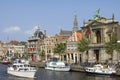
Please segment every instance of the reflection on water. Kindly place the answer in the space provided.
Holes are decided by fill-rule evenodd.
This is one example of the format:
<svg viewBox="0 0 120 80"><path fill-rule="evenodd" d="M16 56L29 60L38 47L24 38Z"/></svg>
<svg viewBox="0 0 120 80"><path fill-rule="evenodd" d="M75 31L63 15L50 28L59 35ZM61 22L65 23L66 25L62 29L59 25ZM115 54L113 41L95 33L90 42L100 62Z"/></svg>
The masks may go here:
<svg viewBox="0 0 120 80"><path fill-rule="evenodd" d="M86 76L87 79L84 80L120 80L120 77L119 76L115 76L114 74L114 76L104 75L99 75L91 74L87 74L87 78Z"/></svg>
<svg viewBox="0 0 120 80"><path fill-rule="evenodd" d="M37 73L36 77L37 75L37 79L35 80L120 80L120 77L116 76L111 76L97 75L90 74L78 72L58 72L52 71L41 69L38 71L39 75Z"/></svg>
<svg viewBox="0 0 120 80"><path fill-rule="evenodd" d="M8 75L8 80L34 80L36 79L28 78L23 78L10 75Z"/></svg>
<svg viewBox="0 0 120 80"><path fill-rule="evenodd" d="M37 77L33 79L29 78L23 78L17 77L10 75L9 75L5 72L8 72L6 70L7 66L5 65L0 64L0 80L120 80L120 76L110 76L96 75L84 73L78 72L58 72L46 70L42 68L38 69L38 70L35 76Z"/></svg>

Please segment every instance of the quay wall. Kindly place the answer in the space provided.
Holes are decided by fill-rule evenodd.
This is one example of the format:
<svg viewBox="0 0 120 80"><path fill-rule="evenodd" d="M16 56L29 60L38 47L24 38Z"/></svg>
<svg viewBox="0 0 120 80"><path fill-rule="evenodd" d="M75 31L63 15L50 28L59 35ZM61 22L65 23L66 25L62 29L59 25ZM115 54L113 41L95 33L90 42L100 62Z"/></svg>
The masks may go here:
<svg viewBox="0 0 120 80"><path fill-rule="evenodd" d="M79 65L71 65L70 68L71 66L71 71L78 71L85 72L84 67L83 67ZM31 66L35 66L40 68L44 68L45 66L45 62L30 62Z"/></svg>
<svg viewBox="0 0 120 80"><path fill-rule="evenodd" d="M85 72L85 68L83 66L77 65L74 64L74 65L69 66L71 67L71 71L72 71ZM40 68L44 68L45 66L45 62L30 62L31 66L35 66ZM120 76L120 65L117 69L116 67L116 75Z"/></svg>
<svg viewBox="0 0 120 80"><path fill-rule="evenodd" d="M45 66L45 62L32 62L31 60L30 65L33 66L41 68L44 68Z"/></svg>

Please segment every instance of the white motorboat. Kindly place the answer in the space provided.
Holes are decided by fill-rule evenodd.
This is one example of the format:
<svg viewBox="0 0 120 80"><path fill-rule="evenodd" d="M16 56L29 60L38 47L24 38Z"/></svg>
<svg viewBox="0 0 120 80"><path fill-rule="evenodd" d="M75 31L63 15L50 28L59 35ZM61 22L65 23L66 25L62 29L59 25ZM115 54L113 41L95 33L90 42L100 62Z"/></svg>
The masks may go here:
<svg viewBox="0 0 120 80"><path fill-rule="evenodd" d="M11 63L11 62L8 58L4 58L1 62L3 64L7 65Z"/></svg>
<svg viewBox="0 0 120 80"><path fill-rule="evenodd" d="M47 62L45 66L45 69L58 71L70 71L70 66L66 65L64 62L60 61L49 61L51 62Z"/></svg>
<svg viewBox="0 0 120 80"><path fill-rule="evenodd" d="M36 67L32 67L28 64L27 64L20 62L16 61L18 62L15 61L12 65L7 68L7 73L15 76L22 77L35 78L35 75L37 71L37 68Z"/></svg>
<svg viewBox="0 0 120 80"><path fill-rule="evenodd" d="M116 72L116 70L108 66L104 67L104 66L100 64L96 64L98 65L94 65L93 67L87 67L86 66L85 71L89 73L101 74L108 75L115 74Z"/></svg>

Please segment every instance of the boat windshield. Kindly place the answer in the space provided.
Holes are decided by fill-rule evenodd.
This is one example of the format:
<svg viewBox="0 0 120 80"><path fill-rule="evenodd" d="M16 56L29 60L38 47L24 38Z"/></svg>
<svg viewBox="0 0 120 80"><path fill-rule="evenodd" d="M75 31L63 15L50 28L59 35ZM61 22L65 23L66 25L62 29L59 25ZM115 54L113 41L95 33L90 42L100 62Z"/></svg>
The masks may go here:
<svg viewBox="0 0 120 80"><path fill-rule="evenodd" d="M57 65L56 62L52 62L52 65Z"/></svg>

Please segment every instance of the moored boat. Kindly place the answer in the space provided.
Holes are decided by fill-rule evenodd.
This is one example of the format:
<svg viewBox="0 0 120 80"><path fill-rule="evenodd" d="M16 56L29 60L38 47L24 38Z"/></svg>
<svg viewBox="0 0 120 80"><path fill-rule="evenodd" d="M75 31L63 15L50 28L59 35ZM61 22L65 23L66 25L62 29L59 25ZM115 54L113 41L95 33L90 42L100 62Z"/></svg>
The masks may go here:
<svg viewBox="0 0 120 80"><path fill-rule="evenodd" d="M7 68L7 73L15 76L22 77L35 78L35 75L37 71L37 68L36 67L32 67L28 64L27 64L20 62L14 61L14 63L10 66Z"/></svg>
<svg viewBox="0 0 120 80"><path fill-rule="evenodd" d="M11 63L11 61L9 59L5 58L1 61L1 63L6 65Z"/></svg>
<svg viewBox="0 0 120 80"><path fill-rule="evenodd" d="M70 71L70 66L65 64L64 62L60 61L49 61L51 62L47 62L45 66L45 69L57 71Z"/></svg>
<svg viewBox="0 0 120 80"><path fill-rule="evenodd" d="M115 69L108 66L104 67L104 66L100 64L96 64L98 65L94 65L93 67L86 67L85 70L87 73L91 73L100 74L107 75L111 75L116 73L116 70Z"/></svg>

